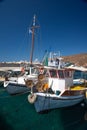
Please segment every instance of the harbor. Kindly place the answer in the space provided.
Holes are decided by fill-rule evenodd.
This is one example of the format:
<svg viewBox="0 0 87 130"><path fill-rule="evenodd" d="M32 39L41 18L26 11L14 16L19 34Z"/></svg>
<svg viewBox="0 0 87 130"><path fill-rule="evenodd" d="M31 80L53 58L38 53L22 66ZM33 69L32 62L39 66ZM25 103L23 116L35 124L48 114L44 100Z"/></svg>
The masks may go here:
<svg viewBox="0 0 87 130"><path fill-rule="evenodd" d="M87 130L87 0L82 0L78 1L74 0L73 1L67 0L56 0L52 1L47 0L29 1L19 0L12 1L0 0L0 50L0 130Z"/></svg>
<svg viewBox="0 0 87 130"><path fill-rule="evenodd" d="M20 130L18 129L25 130L29 130L27 129L34 130L39 130L37 129L46 130L54 130L58 129L63 130L78 130L86 130L87 126L87 122L84 118L84 113L87 112L87 108L84 107L79 104L73 107L71 107L64 109L55 109L55 110L40 114L36 113L34 108L31 103L30 105L27 100L28 93L16 95L14 96L9 95L5 89L2 88L4 87L0 87L0 129L15 130Z"/></svg>
<svg viewBox="0 0 87 130"><path fill-rule="evenodd" d="M0 125L0 129L17 130L21 129L22 130L29 130L27 129L34 130L39 130L37 129L46 130L54 130L58 129L63 130L78 130L86 130L87 126L87 104L84 104L87 103L87 97L86 95L85 103L84 102L80 102L80 103L73 106L68 107L64 108L59 108L47 111L40 113L38 113L36 112L34 107L33 104L29 103L28 98L28 94L29 96L30 92L27 92L19 93L15 95L10 95L7 91L5 87L1 83L0 90ZM12 71L17 70L19 69L16 66L14 69L7 67L5 70L6 73L7 71L12 69ZM76 73L75 77L79 78L80 75L79 75ZM5 81L3 80L2 80L3 82Z"/></svg>
<svg viewBox="0 0 87 130"><path fill-rule="evenodd" d="M31 27L30 28L32 32L32 40L30 58L30 63L27 67L25 66L18 67L8 66L0 67L1 74L0 83L0 95L1 103L0 110L1 116L0 114L1 125L1 129L5 127L12 130L12 129L16 130L18 129L25 130L29 129L34 130L38 129L45 130L54 130L58 129L63 130L67 130L72 128L72 130L83 128L84 130L87 126L85 124L87 120L87 76L83 79L82 80L80 76L80 81L78 77L77 80L74 80L74 75L75 71L87 72L87 68L83 67L80 67L76 65L72 65L67 66L60 54L55 52L49 52L47 51L42 61L38 64L34 64L33 60L34 46L34 41L35 31L39 26L36 25L36 15L34 15L33 19L33 23ZM5 125L2 125L4 121Z"/></svg>

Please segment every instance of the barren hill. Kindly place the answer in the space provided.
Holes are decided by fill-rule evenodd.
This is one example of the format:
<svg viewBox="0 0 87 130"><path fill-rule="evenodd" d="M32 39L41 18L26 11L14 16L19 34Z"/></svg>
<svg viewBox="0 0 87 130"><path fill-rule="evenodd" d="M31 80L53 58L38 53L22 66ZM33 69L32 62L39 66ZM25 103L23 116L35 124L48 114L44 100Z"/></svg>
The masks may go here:
<svg viewBox="0 0 87 130"><path fill-rule="evenodd" d="M87 67L87 53L81 53L83 54L78 54L67 56L63 56L65 62L70 62L75 64L75 65Z"/></svg>
<svg viewBox="0 0 87 130"><path fill-rule="evenodd" d="M66 62L69 62L79 66L82 66L87 67L87 53L81 53L83 54L78 54L66 56L63 56L64 59L62 59ZM7 67L5 66L12 67L18 67L22 64L24 63L15 63L17 62L13 63L14 62L10 63L12 62L8 63L4 62L6 63L0 63L0 67Z"/></svg>

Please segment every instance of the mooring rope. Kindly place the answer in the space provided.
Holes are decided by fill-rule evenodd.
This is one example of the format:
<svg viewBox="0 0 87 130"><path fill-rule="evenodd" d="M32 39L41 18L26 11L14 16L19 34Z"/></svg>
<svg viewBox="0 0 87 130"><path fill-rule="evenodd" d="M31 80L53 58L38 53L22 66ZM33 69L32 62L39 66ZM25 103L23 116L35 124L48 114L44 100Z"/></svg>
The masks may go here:
<svg viewBox="0 0 87 130"><path fill-rule="evenodd" d="M24 95L22 94L24 94L32 92L30 90L28 91L24 91L26 92L16 94L12 96Z"/></svg>

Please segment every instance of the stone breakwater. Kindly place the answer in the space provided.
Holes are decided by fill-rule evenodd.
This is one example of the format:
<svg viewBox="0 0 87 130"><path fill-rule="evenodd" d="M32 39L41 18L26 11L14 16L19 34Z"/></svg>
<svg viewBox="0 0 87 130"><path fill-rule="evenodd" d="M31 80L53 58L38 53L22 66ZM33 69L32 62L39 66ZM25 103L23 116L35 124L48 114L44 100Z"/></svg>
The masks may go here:
<svg viewBox="0 0 87 130"><path fill-rule="evenodd" d="M0 71L4 71L13 70L21 70L23 68L21 67L0 67Z"/></svg>

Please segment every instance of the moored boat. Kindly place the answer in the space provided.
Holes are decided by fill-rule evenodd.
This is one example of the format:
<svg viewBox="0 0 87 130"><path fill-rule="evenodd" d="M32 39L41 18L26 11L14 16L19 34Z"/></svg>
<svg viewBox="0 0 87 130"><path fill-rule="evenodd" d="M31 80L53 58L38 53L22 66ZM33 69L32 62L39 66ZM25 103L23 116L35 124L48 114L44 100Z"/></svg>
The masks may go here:
<svg viewBox="0 0 87 130"><path fill-rule="evenodd" d="M31 91L30 90L30 88L26 86L25 79L27 81L28 80L32 80L30 79L34 80L34 83L37 79L37 73L34 67L33 67L29 69L22 73L21 71L20 75L18 75L14 76L14 74L10 77L6 77L4 82L4 86L9 94L13 95L23 93Z"/></svg>
<svg viewBox="0 0 87 130"><path fill-rule="evenodd" d="M67 68L60 66L60 63L58 65L58 67L51 66L45 67L44 65L44 70L45 68L47 72L47 76L44 77L43 80L38 78L38 85L39 83L38 87L36 83L36 87L38 91L36 92L32 91L30 95L29 93L28 100L29 102L34 104L36 111L37 112L43 112L47 110L55 109L60 108L73 106L80 103L81 102L85 100L85 89L76 90L72 89L73 83L73 73L74 73L73 69ZM61 60L59 58L59 63ZM32 99L32 103L31 101Z"/></svg>

